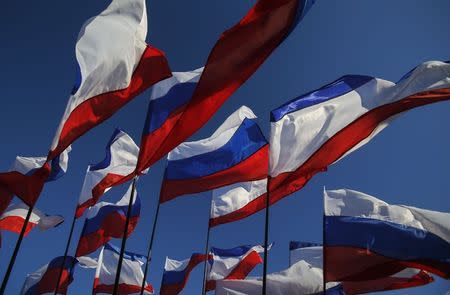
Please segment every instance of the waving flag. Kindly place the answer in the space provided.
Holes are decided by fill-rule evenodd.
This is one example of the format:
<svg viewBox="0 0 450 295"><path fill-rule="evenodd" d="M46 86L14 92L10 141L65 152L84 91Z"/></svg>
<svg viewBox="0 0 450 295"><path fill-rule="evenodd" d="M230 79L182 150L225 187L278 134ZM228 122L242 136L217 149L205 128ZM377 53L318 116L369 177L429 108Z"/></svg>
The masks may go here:
<svg viewBox="0 0 450 295"><path fill-rule="evenodd" d="M0 217L0 230L6 230L20 234L26 218L29 208L26 204L22 203L18 203L9 207ZM55 227L59 225L64 222L64 218L60 215L52 216L47 215L38 210L39 209L34 208L31 214L30 219L25 230L24 236L28 235L28 234L33 228L37 226L40 230L47 230Z"/></svg>
<svg viewBox="0 0 450 295"><path fill-rule="evenodd" d="M364 281L348 281L340 282L346 295L353 295L367 293L376 292L421 286L433 282L433 279L427 272L412 268L408 268L395 274L377 279ZM290 242L290 264L292 265L300 261L304 261L316 268L322 270L323 264L323 249L321 244L298 242ZM332 283L327 283L327 285L334 284Z"/></svg>
<svg viewBox="0 0 450 295"><path fill-rule="evenodd" d="M135 170L139 149L130 136L120 129L116 129L106 147L106 155L104 160L94 165L90 165L87 170L77 207L76 216L78 219L88 207L95 205L101 196L113 186L118 184L126 180L127 176Z"/></svg>
<svg viewBox="0 0 450 295"><path fill-rule="evenodd" d="M151 105L142 137L141 150L138 162L138 172L146 169L189 137L205 124L220 107L259 67L289 34L306 13L312 2L303 0L259 0L239 23L223 33L210 53L203 71L191 96L187 97L191 88L180 96L180 102L175 102L171 108L165 108L166 114L153 120L155 108ZM174 84L173 88L180 84Z"/></svg>
<svg viewBox="0 0 450 295"><path fill-rule="evenodd" d="M300 189L317 173L326 170L328 166L337 161L368 142L385 127L397 115L410 109L432 103L450 99L450 64L436 61L422 63L396 84L388 81L371 77L354 75L345 76L332 83L310 93L301 96L276 109L271 112L270 167L269 191L272 204L284 197Z"/></svg>
<svg viewBox="0 0 450 295"><path fill-rule="evenodd" d="M119 259L120 249L108 243L104 247L99 255L98 264L96 271L93 289L93 294L112 294L114 287L117 265ZM141 267L147 259L148 257L125 251L122 267L120 275L118 294L134 294L140 292L144 275ZM153 294L153 287L146 283L144 290L144 294Z"/></svg>
<svg viewBox="0 0 450 295"><path fill-rule="evenodd" d="M450 213L437 212L401 205L390 205L374 197L355 191L343 189L342 190L328 191L324 192L325 202L325 231L326 279L330 281L356 281L376 279L397 273L408 267L425 270L447 279L450 279Z"/></svg>
<svg viewBox="0 0 450 295"><path fill-rule="evenodd" d="M35 272L27 276L21 291L20 295L39 295L53 293L55 292L57 279L61 272L61 268L64 257L62 256L54 259L48 264L44 266ZM65 261L58 290L58 294L66 294L68 287L73 280L73 270L78 261L75 257L67 256L64 261Z"/></svg>
<svg viewBox="0 0 450 295"><path fill-rule="evenodd" d="M193 254L190 259L187 259L183 261L179 261L167 258L166 259L162 281L160 295L176 295L180 293L183 289L186 284L190 274L193 269L199 264L205 261L208 256L204 254Z"/></svg>
<svg viewBox="0 0 450 295"><path fill-rule="evenodd" d="M115 204L105 202L101 202L90 208L88 212L77 248L76 257L83 256L95 251L113 238L122 238L123 236L128 208L132 189L132 183L128 189L128 190L119 202ZM134 192L133 201L127 233L127 237L133 232L139 219L141 206L139 196L138 198L136 189Z"/></svg>
<svg viewBox="0 0 450 295"><path fill-rule="evenodd" d="M262 179L267 177L268 161L268 144L255 120L256 116L248 107L243 106L229 116L225 121L215 132L211 137L199 141L183 143L169 153L167 166L160 196L160 202L166 202L180 195L202 192L233 183L242 181Z"/></svg>

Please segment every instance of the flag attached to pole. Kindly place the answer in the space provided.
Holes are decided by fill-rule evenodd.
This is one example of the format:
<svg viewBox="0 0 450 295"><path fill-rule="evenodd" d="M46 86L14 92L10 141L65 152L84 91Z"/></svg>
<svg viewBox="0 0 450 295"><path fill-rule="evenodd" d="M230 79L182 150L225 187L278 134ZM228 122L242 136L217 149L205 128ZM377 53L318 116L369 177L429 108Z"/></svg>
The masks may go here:
<svg viewBox="0 0 450 295"><path fill-rule="evenodd" d="M420 269L433 273L447 279L450 279L450 214L401 205L391 205L376 198L356 191L343 189L324 192L325 204L325 230L326 280L331 281L356 281L377 279L397 273L409 267Z"/></svg>
<svg viewBox="0 0 450 295"><path fill-rule="evenodd" d="M123 238L126 219L132 189L132 185L130 185L127 191L120 201L115 204L105 202L101 202L90 208L87 215L76 252L76 257L83 256L95 251L113 238ZM127 233L127 237L134 231L140 216L141 203L136 190L135 190L131 209L131 213Z"/></svg>
<svg viewBox="0 0 450 295"><path fill-rule="evenodd" d="M249 108L243 106L229 116L225 121L214 133L211 137L197 141L183 143L169 153L167 166L160 196L160 202L166 202L180 195L198 193L238 182L262 179L267 178L268 156L268 144L255 120L256 116Z"/></svg>
<svg viewBox="0 0 450 295"><path fill-rule="evenodd" d="M92 294L113 294L117 265L119 258L120 249L111 244L107 243L101 251L99 257L97 266ZM144 276L142 269L142 266L148 257L125 251L122 267L120 275L118 294L133 294L141 292L141 287ZM154 294L153 287L146 282L144 289L144 294Z"/></svg>

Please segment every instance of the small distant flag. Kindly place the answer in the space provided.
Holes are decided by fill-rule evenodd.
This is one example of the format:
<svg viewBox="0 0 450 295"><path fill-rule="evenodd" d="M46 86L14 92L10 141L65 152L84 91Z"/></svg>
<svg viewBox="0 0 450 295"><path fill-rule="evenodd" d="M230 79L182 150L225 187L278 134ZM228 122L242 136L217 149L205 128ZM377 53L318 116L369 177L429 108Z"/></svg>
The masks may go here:
<svg viewBox="0 0 450 295"><path fill-rule="evenodd" d="M125 194L120 201L115 204L105 202L101 202L90 208L87 215L78 245L76 253L76 257L87 255L95 251L113 238L121 238L123 237L127 214L132 188L132 183ZM134 193L133 201L127 233L128 237L134 230L140 217L140 212L141 204L136 189Z"/></svg>
<svg viewBox="0 0 450 295"><path fill-rule="evenodd" d="M268 164L268 144L255 120L256 116L248 107L242 106L225 120L223 124L217 129L211 137L197 141L183 143L168 154L168 160L160 196L160 202L166 202L180 195L198 193L238 182L262 179L267 178Z"/></svg>
<svg viewBox="0 0 450 295"><path fill-rule="evenodd" d="M87 170L78 203L76 214L77 218L81 217L84 212L87 208L96 204L101 196L113 186L121 183L127 179L127 176L135 170L139 149L130 136L120 129L116 129L106 147L106 155L104 160L94 165L90 165Z"/></svg>
<svg viewBox="0 0 450 295"><path fill-rule="evenodd" d="M119 259L120 249L111 244L107 243L101 251L99 257L97 266L92 294L112 294L114 288L117 265ZM142 269L142 266L148 257L125 251L119 282L118 290L118 294L134 294L140 292L144 276ZM153 288L150 284L146 283L144 289L144 294L154 294Z"/></svg>
<svg viewBox="0 0 450 295"><path fill-rule="evenodd" d="M377 279L398 273L406 268L415 268L427 271L448 279L450 278L450 213L446 213L421 209L402 205L391 205L374 197L352 190L343 189L324 192L325 204L325 249L326 277L327 281L356 281Z"/></svg>
<svg viewBox="0 0 450 295"><path fill-rule="evenodd" d="M26 204L21 202L16 204L9 206L7 210L0 216L0 230L5 230L20 234L26 218L29 208ZM35 227L37 227L42 230L47 230L56 227L65 221L62 216L58 215L51 216L43 213L38 209L34 208L32 212L24 233L24 236L27 236L30 231Z"/></svg>

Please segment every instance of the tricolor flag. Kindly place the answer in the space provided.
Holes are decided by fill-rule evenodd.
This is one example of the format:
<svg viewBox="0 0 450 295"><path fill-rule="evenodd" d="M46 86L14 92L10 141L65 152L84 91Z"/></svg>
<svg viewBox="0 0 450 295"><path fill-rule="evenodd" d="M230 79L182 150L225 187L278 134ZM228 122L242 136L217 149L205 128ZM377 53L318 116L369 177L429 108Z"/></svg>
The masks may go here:
<svg viewBox="0 0 450 295"><path fill-rule="evenodd" d="M167 257L166 259L162 281L160 292L160 295L177 295L182 291L186 284L190 274L193 269L198 265L206 260L208 256L204 254L199 254L195 253L188 259L181 261L171 259Z"/></svg>
<svg viewBox="0 0 450 295"><path fill-rule="evenodd" d="M123 237L127 214L132 188L132 183L125 194L120 201L115 204L113 203L101 202L90 208L87 215L78 245L76 253L76 257L87 255L95 251L113 238L121 238ZM134 230L140 217L140 212L141 204L136 189L134 193L127 233L128 237Z"/></svg>
<svg viewBox="0 0 450 295"><path fill-rule="evenodd" d="M107 243L101 251L99 257L94 281L93 292L92 294L112 294L113 292L115 281L117 265L119 259L120 249L108 243ZM144 275L142 270L142 266L148 257L125 251L122 267L120 275L118 294L136 294L140 293ZM153 288L150 284L146 283L144 289L144 294L153 294Z"/></svg>
<svg viewBox="0 0 450 295"><path fill-rule="evenodd" d="M105 159L94 165L90 165L87 170L78 203L76 214L77 218L81 217L84 212L87 208L96 204L101 196L113 186L122 183L127 177L131 173L135 170L139 149L130 136L120 129L116 129L106 147L106 154Z"/></svg>
<svg viewBox="0 0 450 295"><path fill-rule="evenodd" d="M296 98L271 112L270 159L270 176L269 180L270 200L271 204L292 193L302 188L316 173L324 171L332 164L367 143L393 120L395 116L410 109L432 103L450 99L450 63L432 61L421 64L397 83L367 76L353 75L345 76L319 89Z"/></svg>
<svg viewBox="0 0 450 295"><path fill-rule="evenodd" d="M78 138L99 124L106 120L127 103L146 89L157 82L171 76L171 73L163 53L157 49L146 44L147 26L147 16L145 0L113 0L109 6L103 12L87 21L81 29L76 46L76 57L78 64L78 76L49 152L46 161L54 160ZM26 203L31 206L35 203L49 174L53 174L50 170L50 164L46 162L44 166L30 175L16 174L10 175L0 174L0 186L4 186L9 192L19 197Z"/></svg>
<svg viewBox="0 0 450 295"><path fill-rule="evenodd" d="M147 117L147 123L144 129L141 145L141 151L138 162L138 172L143 171L176 147L203 126L229 97L251 76L289 34L306 13L314 1L296 0L259 0L246 15L233 27L223 32L210 53L204 68L199 78L195 77L191 84L197 83L193 91L191 87L181 86L183 93L175 98L180 101L170 103L170 107L163 106L165 112L163 116L153 113L161 110L151 105ZM173 94L178 84L176 80L172 88ZM193 77L201 71L192 73ZM155 115L159 119L152 119ZM168 89L165 93L170 93Z"/></svg>
<svg viewBox="0 0 450 295"><path fill-rule="evenodd" d="M25 281L20 294L23 295L35 295L52 294L55 292L57 279L61 272L61 268L64 257L62 256L54 259L49 263L32 274L28 274ZM75 257L67 256L64 261L64 265L59 286L58 287L58 294L66 294L68 287L73 280L73 270L78 261Z"/></svg>
<svg viewBox="0 0 450 295"><path fill-rule="evenodd" d="M356 281L377 279L395 274L409 267L427 271L448 279L450 278L450 213L431 211L403 205L391 205L376 198L356 191L343 189L324 192L325 210L325 246L326 277L327 281Z"/></svg>
<svg viewBox="0 0 450 295"><path fill-rule="evenodd" d="M411 268L407 268L397 273L389 276L373 280L353 281L348 281L340 282L346 295L352 295L391 290L421 286L433 282L433 278L426 272L421 270ZM290 264L292 265L300 261L304 261L318 269L322 270L323 266L323 248L321 244L307 243L294 241L290 243ZM326 284L332 286L333 283L328 283Z"/></svg>
<svg viewBox="0 0 450 295"><path fill-rule="evenodd" d="M5 212L0 216L0 230L5 230L20 234L24 224L29 208L26 204L21 202L16 204L9 206ZM27 236L30 231L35 227L37 227L42 230L47 230L56 227L65 221L62 216L58 215L51 216L43 213L38 209L34 208L32 212L28 223L25 229L24 236Z"/></svg>
<svg viewBox="0 0 450 295"><path fill-rule="evenodd" d="M160 203L166 202L180 195L203 192L222 186L244 181L263 179L267 178L268 164L268 144L255 120L256 116L248 107L242 106L225 120L223 124L217 129L211 137L193 142L184 142L168 154L168 160L160 196Z"/></svg>

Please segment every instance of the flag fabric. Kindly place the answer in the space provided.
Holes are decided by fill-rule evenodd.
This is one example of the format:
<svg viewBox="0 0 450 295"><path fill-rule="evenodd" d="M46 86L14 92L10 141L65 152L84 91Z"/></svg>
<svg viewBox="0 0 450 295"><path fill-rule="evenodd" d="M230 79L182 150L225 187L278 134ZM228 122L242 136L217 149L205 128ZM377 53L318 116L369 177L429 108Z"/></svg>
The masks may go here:
<svg viewBox="0 0 450 295"><path fill-rule="evenodd" d="M183 95L179 102L174 103L175 107L167 109L167 113L158 124L153 125L154 107L150 107L141 143L141 151L138 162L138 172L143 171L161 158L189 137L205 124L220 107L259 67L284 40L303 17L314 1L294 0L259 0L237 24L223 33L211 51L197 84L190 97Z"/></svg>
<svg viewBox="0 0 450 295"><path fill-rule="evenodd" d="M228 249L221 249L212 247L210 253L212 257L208 262L208 273L206 285L206 290L209 291L216 289L216 282L222 280L241 280L247 277L248 274L259 264L263 263L260 253L264 253L264 247L259 245L255 246L247 245ZM270 251L271 245L268 248Z"/></svg>
<svg viewBox="0 0 450 295"><path fill-rule="evenodd" d="M77 218L81 217L84 212L87 208L96 204L101 196L113 186L121 183L125 180L127 180L127 176L135 170L139 149L130 136L120 129L116 129L107 145L105 159L94 165L90 165L87 170L77 207L76 214Z"/></svg>
<svg viewBox="0 0 450 295"><path fill-rule="evenodd" d="M160 196L160 202L163 203L182 195L202 192L226 185L232 184L237 182L263 179L267 178L268 164L268 144L255 120L256 116L248 107L242 106L226 119L224 123L217 129L211 137L193 142L184 142L168 154L168 160Z"/></svg>
<svg viewBox="0 0 450 295"><path fill-rule="evenodd" d="M167 257L166 259L162 281L160 292L160 295L177 295L182 291L186 284L188 279L191 272L196 266L205 261L208 257L208 255L202 254L194 253L191 258L181 261L174 260Z"/></svg>
<svg viewBox="0 0 450 295"><path fill-rule="evenodd" d="M117 266L119 258L120 249L111 244L107 243L103 248L100 253L94 281L93 292L92 294L112 294L114 288ZM148 257L125 251L119 282L118 294L135 294L140 292L144 276L142 269L142 266ZM154 294L153 288L150 284L146 283L144 289L144 294Z"/></svg>
<svg viewBox="0 0 450 295"><path fill-rule="evenodd" d="M101 202L90 208L86 217L76 253L76 257L87 255L95 251L113 238L123 238L126 219L132 188L132 183L128 189L128 190L119 202L113 203ZM131 235L137 225L140 215L140 211L141 207L140 200L137 194L137 190L134 190L133 203L131 209L130 218L127 232L127 236Z"/></svg>
<svg viewBox="0 0 450 295"><path fill-rule="evenodd" d="M372 280L398 273L408 267L424 270L447 279L450 279L450 213L431 211L403 205L391 205L376 198L353 190L342 189L324 192L325 206L325 233L326 277L327 281L351 281Z"/></svg>
<svg viewBox="0 0 450 295"><path fill-rule="evenodd" d="M450 64L436 61L422 63L397 83L367 76L353 75L345 76L319 89L294 99L271 112L270 158L269 187L271 204L292 193L302 188L315 174L326 170L328 166L342 158L367 143L393 120L395 116L410 109L432 103L450 99Z"/></svg>
<svg viewBox="0 0 450 295"><path fill-rule="evenodd" d="M56 288L56 283L60 274L61 273L61 279L58 288L58 294L66 294L68 287L73 280L73 270L78 261L75 257L68 256L64 259L63 255L54 259L49 263L32 274L28 274L26 278L20 294L23 295L30 295L53 294ZM61 267L64 261L64 265L62 273L61 272Z"/></svg>
<svg viewBox="0 0 450 295"><path fill-rule="evenodd" d="M7 210L0 216L0 230L5 230L20 234L22 230L29 208L26 204L21 202L16 204L9 206ZM39 210L34 207L24 233L26 237L35 226L42 230L47 230L58 226L65 221L62 216L58 215L51 216L43 213Z"/></svg>
<svg viewBox="0 0 450 295"><path fill-rule="evenodd" d="M392 275L373 280L353 281L348 281L340 282L346 295L352 295L407 288L424 285L433 282L433 278L425 271L412 268L407 268ZM321 244L309 243L294 241L290 243L290 264L292 265L300 261L305 261L318 269L323 270L323 248Z"/></svg>

